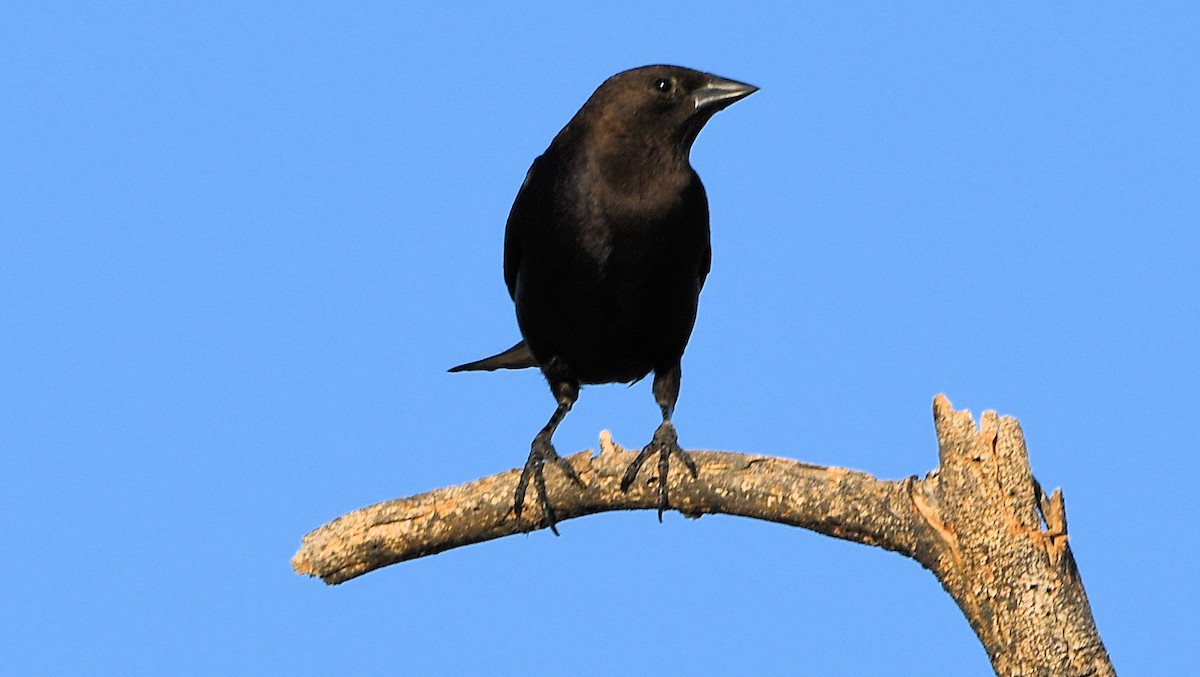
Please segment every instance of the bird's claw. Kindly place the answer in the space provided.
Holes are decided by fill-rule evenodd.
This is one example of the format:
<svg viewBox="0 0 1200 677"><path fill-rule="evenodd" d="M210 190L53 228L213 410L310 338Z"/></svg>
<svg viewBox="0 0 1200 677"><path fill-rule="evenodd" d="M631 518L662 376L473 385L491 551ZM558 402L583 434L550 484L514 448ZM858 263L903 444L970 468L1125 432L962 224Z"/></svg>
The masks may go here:
<svg viewBox="0 0 1200 677"><path fill-rule="evenodd" d="M533 442L529 456L523 469L514 494L514 515L519 522L523 511L524 498L530 481L532 479L540 508L549 529L557 536L559 533L556 528L557 516L548 499L543 469L547 461L553 462L573 481L581 487L586 486L572 465L565 459L559 456L550 442L539 435Z"/></svg>
<svg viewBox="0 0 1200 677"><path fill-rule="evenodd" d="M627 491L634 481L642 465L656 452L658 453L658 518L661 523L663 513L668 507L667 481L670 457L674 454L682 461L694 478L698 478L698 468L689 454L679 446L675 429L669 421L664 421L656 431L650 444L646 445L625 471L620 486L622 491Z"/></svg>

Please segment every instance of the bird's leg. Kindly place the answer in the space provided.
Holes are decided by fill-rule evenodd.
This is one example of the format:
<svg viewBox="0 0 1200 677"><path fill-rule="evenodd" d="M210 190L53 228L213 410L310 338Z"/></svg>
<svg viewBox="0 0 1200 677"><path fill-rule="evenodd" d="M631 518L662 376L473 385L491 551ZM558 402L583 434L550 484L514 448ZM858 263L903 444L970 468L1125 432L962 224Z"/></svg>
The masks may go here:
<svg viewBox="0 0 1200 677"><path fill-rule="evenodd" d="M525 495L530 479L532 478L540 506L550 530L557 536L556 515L548 499L543 472L543 467L547 461L555 463L571 479L580 486L585 485L569 462L558 455L552 444L552 437L559 424L572 407L578 396L579 388L578 384L573 382L559 382L550 384L558 402L558 406L546 425L533 440L530 452L514 493L514 513L518 522L521 517Z"/></svg>
<svg viewBox="0 0 1200 677"><path fill-rule="evenodd" d="M678 364L669 369L655 372L653 392L662 412L663 419L650 442L627 468L621 482L621 491L627 491L634 481L641 467L648 458L658 452L658 518L661 523L663 513L668 504L667 483L670 456L674 454L683 462L694 478L698 477L698 468L690 455L679 446L676 431L670 419L679 393L681 371Z"/></svg>

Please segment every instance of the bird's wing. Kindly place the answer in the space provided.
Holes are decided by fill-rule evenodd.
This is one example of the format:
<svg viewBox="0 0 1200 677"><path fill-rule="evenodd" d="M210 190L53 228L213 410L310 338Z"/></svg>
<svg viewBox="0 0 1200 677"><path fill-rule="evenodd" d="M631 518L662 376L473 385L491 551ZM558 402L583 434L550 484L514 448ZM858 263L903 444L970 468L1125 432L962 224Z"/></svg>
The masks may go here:
<svg viewBox="0 0 1200 677"><path fill-rule="evenodd" d="M700 254L698 269L697 290L702 289L711 268L712 252L709 225L709 212L706 192L700 179L693 169L691 183L688 190L692 193L693 198L687 201L697 210L695 217L699 226L698 230L699 236L703 238L703 249Z"/></svg>
<svg viewBox="0 0 1200 677"><path fill-rule="evenodd" d="M515 300L518 274L520 269L522 251L526 238L530 236L529 229L531 219L536 218L533 212L536 208L533 198L535 191L530 187L537 182L536 174L542 157L538 157L533 163L528 171L514 202L507 221L504 244L504 278L511 298Z"/></svg>

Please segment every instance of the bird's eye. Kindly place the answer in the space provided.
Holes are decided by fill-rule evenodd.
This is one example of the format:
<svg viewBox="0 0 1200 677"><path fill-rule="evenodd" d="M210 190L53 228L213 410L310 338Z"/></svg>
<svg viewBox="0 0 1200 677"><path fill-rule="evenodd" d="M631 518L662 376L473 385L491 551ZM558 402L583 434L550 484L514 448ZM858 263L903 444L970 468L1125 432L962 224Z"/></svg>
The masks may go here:
<svg viewBox="0 0 1200 677"><path fill-rule="evenodd" d="M668 93L672 90L673 84L669 79L659 78L654 82L654 88L659 92L664 94Z"/></svg>

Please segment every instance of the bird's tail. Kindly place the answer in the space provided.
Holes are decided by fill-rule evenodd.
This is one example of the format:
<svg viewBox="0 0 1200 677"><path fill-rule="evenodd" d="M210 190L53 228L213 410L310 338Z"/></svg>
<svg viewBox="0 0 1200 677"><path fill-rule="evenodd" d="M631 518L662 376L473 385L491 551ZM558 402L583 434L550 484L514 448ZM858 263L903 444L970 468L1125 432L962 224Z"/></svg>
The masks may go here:
<svg viewBox="0 0 1200 677"><path fill-rule="evenodd" d="M490 371L501 369L519 369L539 366L523 340L509 349L496 355L480 360L456 366L450 369L449 372L475 371L483 370Z"/></svg>

